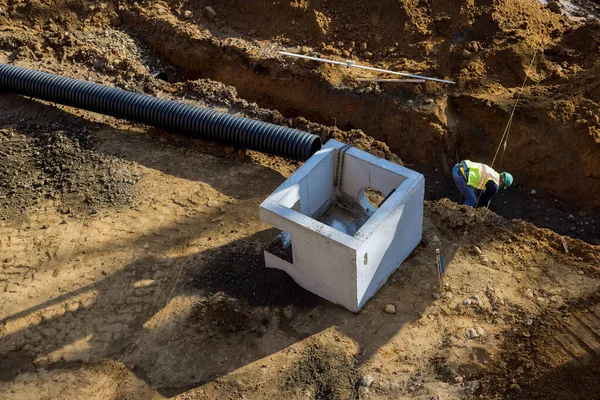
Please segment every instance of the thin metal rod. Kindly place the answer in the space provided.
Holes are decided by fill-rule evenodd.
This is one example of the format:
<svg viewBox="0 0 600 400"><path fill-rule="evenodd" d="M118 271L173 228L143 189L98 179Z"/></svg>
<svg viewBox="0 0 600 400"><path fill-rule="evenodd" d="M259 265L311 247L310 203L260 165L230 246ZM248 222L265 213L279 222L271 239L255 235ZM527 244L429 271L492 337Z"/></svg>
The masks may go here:
<svg viewBox="0 0 600 400"><path fill-rule="evenodd" d="M356 81L361 82L376 82L397 83L423 83L427 81L424 79L384 79L364 78L356 78Z"/></svg>
<svg viewBox="0 0 600 400"><path fill-rule="evenodd" d="M292 53L283 51L279 51L279 55L280 54L292 57L307 59L320 62L346 66L347 68L353 67L362 69L391 74L403 76L411 78L434 81L437 82L451 84L456 84L452 81L434 78L411 74L393 71L372 67L365 66L356 64L353 61L349 60L345 62L326 59L322 58L314 57Z"/></svg>

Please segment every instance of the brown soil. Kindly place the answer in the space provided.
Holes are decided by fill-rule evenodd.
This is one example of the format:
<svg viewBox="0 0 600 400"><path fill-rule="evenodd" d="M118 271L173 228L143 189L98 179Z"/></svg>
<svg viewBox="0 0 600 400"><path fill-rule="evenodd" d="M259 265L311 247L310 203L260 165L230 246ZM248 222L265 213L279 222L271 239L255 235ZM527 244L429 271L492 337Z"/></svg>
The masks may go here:
<svg viewBox="0 0 600 400"><path fill-rule="evenodd" d="M424 240L361 313L351 314L301 289L282 271L264 269L262 253L279 233L259 221L258 205L300 165L277 157L172 134L148 126L0 92L0 398L134 399L293 398L588 399L600 391L597 376L600 371L600 174L599 65L600 25L595 19L577 23L533 1L509 0L472 2L420 0L366 2L302 1L107 1L60 0L16 2L0 0L0 61L183 101L309 131L326 139L335 138L426 174ZM497 164L515 175L517 185L495 196L491 211L467 209L442 197L458 198L449 173L458 157L491 162L537 45L538 53L517 109L506 151ZM353 70L279 57L281 49L457 80L457 85L358 84L354 78L367 75ZM440 248L447 270L441 288L435 268L435 249ZM389 303L396 305L396 315L383 312ZM374 192L371 201L378 205L382 195ZM210 4L216 17L203 9Z"/></svg>

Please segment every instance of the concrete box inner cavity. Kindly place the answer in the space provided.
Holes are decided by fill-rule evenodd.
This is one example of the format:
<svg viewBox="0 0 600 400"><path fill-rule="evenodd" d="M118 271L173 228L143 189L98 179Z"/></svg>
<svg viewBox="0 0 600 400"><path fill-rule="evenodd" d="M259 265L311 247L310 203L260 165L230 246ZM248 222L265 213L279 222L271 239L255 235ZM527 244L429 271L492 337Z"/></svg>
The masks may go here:
<svg viewBox="0 0 600 400"><path fill-rule="evenodd" d="M260 214L263 221L286 232L291 240L293 264L265 250L265 266L284 270L302 287L352 311L357 312L377 291L417 245L421 241L423 210L424 179L421 174L331 139L322 149L314 155L260 205ZM388 197L385 202L377 209L366 199L365 188L375 188Z"/></svg>

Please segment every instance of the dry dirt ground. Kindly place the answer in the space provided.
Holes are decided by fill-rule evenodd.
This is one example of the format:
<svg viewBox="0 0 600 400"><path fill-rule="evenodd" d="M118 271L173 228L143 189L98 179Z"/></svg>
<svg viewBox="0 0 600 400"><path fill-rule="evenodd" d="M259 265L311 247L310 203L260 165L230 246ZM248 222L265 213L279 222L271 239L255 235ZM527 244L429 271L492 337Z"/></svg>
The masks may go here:
<svg viewBox="0 0 600 400"><path fill-rule="evenodd" d="M424 236L418 248L359 314L350 313L299 288L285 273L263 268L262 251L278 233L259 221L258 204L300 165L283 159L173 134L148 126L0 92L0 398L21 399L217 399L293 398L298 399L592 399L600 396L600 125L600 24L594 19L575 22L532 0L462 1L305 1L180 1L98 2L78 0L0 1L0 61L205 106L310 131L326 139L335 138L425 173L427 181ZM448 171L459 157L491 161L534 53L531 76L522 93L503 162L519 183L493 201L491 213L462 207L442 197L457 199ZM278 57L278 48L457 80L457 85L366 85L355 82L358 72ZM440 287L435 266L435 249L440 248L448 270ZM396 305L396 314L384 313L386 304ZM598 2L584 1L593 12ZM163 71L167 81L153 77Z"/></svg>

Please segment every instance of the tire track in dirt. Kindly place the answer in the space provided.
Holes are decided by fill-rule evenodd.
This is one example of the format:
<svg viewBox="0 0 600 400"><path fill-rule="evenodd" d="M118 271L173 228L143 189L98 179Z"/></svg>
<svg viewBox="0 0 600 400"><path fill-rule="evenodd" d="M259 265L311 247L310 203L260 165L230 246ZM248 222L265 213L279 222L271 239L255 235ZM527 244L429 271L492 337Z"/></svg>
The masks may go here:
<svg viewBox="0 0 600 400"><path fill-rule="evenodd" d="M178 237L173 248L174 258L172 267L167 270L165 275L159 279L163 282L162 283L150 301L147 307L155 308L164 307L172 296L176 288L182 274L185 264L181 259L190 243L190 237ZM126 352L123 358L125 363L129 363L134 352L139 348L144 337L139 336ZM160 309L155 317L155 324L160 325L167 316Z"/></svg>
<svg viewBox="0 0 600 400"><path fill-rule="evenodd" d="M600 318L597 316L600 311L600 304L590 309L589 312L578 312L561 321L556 320L558 326L562 327L562 331L553 337L554 340L560 349L569 357L573 359L582 366L584 366L594 359L600 359Z"/></svg>
<svg viewBox="0 0 600 400"><path fill-rule="evenodd" d="M63 237L53 257L51 257L45 270L52 271L51 276L47 278L39 289L43 293L50 293L54 292L62 281L60 279L56 279L61 271L71 258L71 256L78 245L81 238L80 234L86 219L87 218L83 217L73 223L68 225L64 235L59 235L59 237ZM8 339L0 346L0 351L11 351L14 345L21 337L21 332L33 324L38 315L42 314L44 310L40 309L39 311L30 313L25 317L17 319L11 322L10 320L5 324L3 335L5 337L10 335ZM83 215L88 214L84 212Z"/></svg>
<svg viewBox="0 0 600 400"><path fill-rule="evenodd" d="M190 244L190 238L186 236L177 238L173 247L174 259L172 267L166 270L166 274L160 278L161 283L146 306L153 309L158 309L161 307L165 307L175 290L185 267L185 263L182 259L186 249ZM145 338L144 331L140 331L137 335L133 342L123 353L121 360L126 367L130 369L135 365L135 360L134 353L142 346ZM111 398L112 389L108 383L112 376L106 375L100 387L105 388L95 395L100 399ZM166 315L161 308L155 316L155 324L159 325L166 319ZM145 366L146 369L152 366Z"/></svg>

